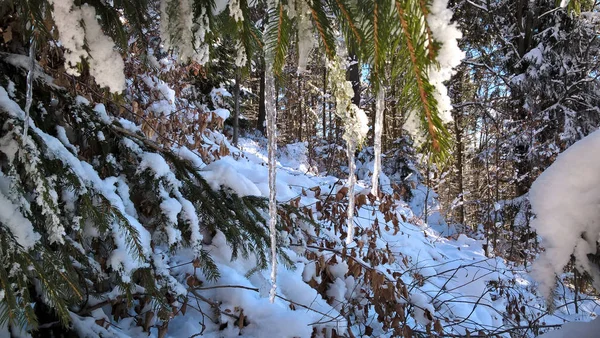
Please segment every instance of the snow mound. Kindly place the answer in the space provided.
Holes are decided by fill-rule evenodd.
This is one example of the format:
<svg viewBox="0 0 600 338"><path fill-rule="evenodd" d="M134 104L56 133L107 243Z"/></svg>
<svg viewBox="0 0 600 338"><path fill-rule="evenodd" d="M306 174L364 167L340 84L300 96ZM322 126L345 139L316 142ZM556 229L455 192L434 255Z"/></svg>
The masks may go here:
<svg viewBox="0 0 600 338"><path fill-rule="evenodd" d="M590 322L573 322L564 324L559 330L554 330L540 336L542 338L561 338L566 337L589 338L596 338L600 332L600 318L596 318L596 319Z"/></svg>
<svg viewBox="0 0 600 338"><path fill-rule="evenodd" d="M597 268L590 265L587 254L596 253L597 243L600 232L600 210L598 206L600 202L600 174L600 131L596 131L578 142L559 155L555 162L535 181L529 193L532 209L538 217L532 222L532 226L542 238L546 251L540 255L533 268L533 272L540 284L540 290L546 297L550 296L555 284L555 276L560 275L573 253L579 270L588 272L594 277L597 289L600 278Z"/></svg>

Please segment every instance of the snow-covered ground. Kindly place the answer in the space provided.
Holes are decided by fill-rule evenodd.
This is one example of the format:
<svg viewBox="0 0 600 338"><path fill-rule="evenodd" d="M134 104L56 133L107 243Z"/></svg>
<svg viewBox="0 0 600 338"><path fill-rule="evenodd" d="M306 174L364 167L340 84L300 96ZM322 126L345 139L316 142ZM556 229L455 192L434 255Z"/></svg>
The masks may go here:
<svg viewBox="0 0 600 338"><path fill-rule="evenodd" d="M579 295L577 314L575 308L573 291L562 283L556 293L556 311L550 315L546 310L544 297L536 292L536 284L524 268L507 263L502 257L486 258L483 247L484 242L461 235L455 239L443 237L417 217L423 210L412 210L410 206L423 205L424 201L414 201L410 204L398 202L395 211L402 219L396 231L379 210L367 204L360 208L355 221L358 229L370 229L377 218L381 235L376 241L377 250L389 250L396 260L373 267L392 281L398 277L409 287L406 303L413 307L407 322L413 329L425 331L428 324L438 320L446 333L461 334L482 330L487 333L508 336L510 330L517 328L526 336L533 336L568 321L592 321L600 311L598 300ZM182 252L165 260L165 266L178 276L197 276L203 283L189 303L185 315L176 316L169 325L167 337L188 337L201 332L206 337L310 337L314 327L333 329L342 334L348 324L340 314L344 309L344 303L353 299L357 282L349 272L349 265L343 262L330 266L329 271L333 280L327 292L329 302L306 283L318 279L314 260L308 259L292 246L286 251L294 263L293 268L280 266L278 278L278 297L274 305L268 302L269 280L268 271L254 271L254 258L231 260L231 251L221 233L217 234L207 249L218 265L222 277L215 282L209 282L188 263L193 256L192 252ZM238 194L268 197L266 151L259 140L241 139L240 146L242 157L225 157L203 168L202 173L214 188L230 188ZM337 177L310 175L304 143L286 145L278 154L277 193L279 202L289 202L299 198L299 206L313 207L320 200L314 196L314 187L320 187L320 191L336 194L343 186ZM375 320L376 314L371 309L367 317L371 319L372 336L393 336ZM127 330L127 322L114 323L123 330L110 327L111 332L134 336L144 335L138 328ZM337 242L331 251L342 250L344 243L328 228L324 235ZM355 190L360 194L370 190L366 183L359 181ZM354 336L364 334L358 326L350 326ZM214 306L218 306L221 312L216 314ZM367 240L366 235L356 241ZM240 317L247 321L240 325ZM158 336L155 329L150 336Z"/></svg>

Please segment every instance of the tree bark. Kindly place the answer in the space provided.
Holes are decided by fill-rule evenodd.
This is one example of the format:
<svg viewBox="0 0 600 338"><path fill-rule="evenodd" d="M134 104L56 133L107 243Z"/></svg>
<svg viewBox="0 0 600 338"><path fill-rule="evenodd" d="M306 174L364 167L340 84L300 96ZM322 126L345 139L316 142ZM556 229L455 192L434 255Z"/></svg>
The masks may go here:
<svg viewBox="0 0 600 338"><path fill-rule="evenodd" d="M265 99L265 66L263 58L260 73L259 97L259 104L257 124L257 130L261 132L263 136L266 134L265 125L266 118Z"/></svg>
<svg viewBox="0 0 600 338"><path fill-rule="evenodd" d="M453 115L454 115L454 130L456 141L456 154L455 156L456 160L455 164L457 184L458 186L458 196L460 203L458 210L458 216L460 224L465 224L464 197L463 165L463 145L461 120L461 114L455 111Z"/></svg>
<svg viewBox="0 0 600 338"><path fill-rule="evenodd" d="M322 123L323 139L326 140L327 138L327 133L326 112L326 103L327 81L327 68L325 64L323 72L323 80L322 111Z"/></svg>
<svg viewBox="0 0 600 338"><path fill-rule="evenodd" d="M355 52L352 49L349 53L349 58L353 63L348 69L347 75L349 80L352 84L353 91L354 95L352 99L352 103L353 103L358 107L360 107L361 100L360 85L360 74L359 63Z"/></svg>
<svg viewBox="0 0 600 338"><path fill-rule="evenodd" d="M235 74L234 97L235 102L234 103L233 129L233 142L234 146L238 147L239 131L239 126L240 104L240 71L237 67Z"/></svg>
<svg viewBox="0 0 600 338"><path fill-rule="evenodd" d="M303 108L303 102L304 98L303 91L303 83L302 79L300 75L298 75L297 83L299 92L298 95L298 112L299 114L298 119L297 138L299 142L302 142L302 132L304 115Z"/></svg>

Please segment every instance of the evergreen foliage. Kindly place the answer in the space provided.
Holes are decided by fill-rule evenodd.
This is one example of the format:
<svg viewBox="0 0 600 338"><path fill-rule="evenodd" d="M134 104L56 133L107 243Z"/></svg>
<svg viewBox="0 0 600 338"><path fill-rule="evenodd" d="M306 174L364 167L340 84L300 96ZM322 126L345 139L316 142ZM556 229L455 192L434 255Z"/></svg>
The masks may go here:
<svg viewBox="0 0 600 338"><path fill-rule="evenodd" d="M37 311L45 304L50 311L49 316L58 318L66 326L74 315L87 313L91 299L100 299L116 287L118 297L110 300L113 306L122 303L129 306L143 294L150 297L161 319L168 320L168 313L173 312L174 300L183 297L180 286L186 282L160 268L159 253L164 250L173 252L186 248L196 251L197 260L194 264L210 279L218 278L219 273L209 254L202 249L202 235L205 239L218 230L223 232L236 255L256 254L259 269L266 268L268 239L262 211L266 205L264 200L250 197L240 197L228 191L213 191L191 163L116 121L112 122L60 88L48 83L38 74L28 140L22 138L23 116L18 105L24 103L25 71L13 65L19 56L2 54L0 64L1 73L13 75L0 77L0 86L8 88L12 80L16 89L13 99L3 90L0 108L2 127L0 139L15 152L1 154L2 198L10 200L16 207L15 213L23 215L23 222L30 222L33 230L29 238L17 237L3 221L0 227L1 254L0 289L3 296L0 308L0 324L36 329L39 324ZM188 209L178 214L176 223L172 225L158 206L168 198L175 198ZM143 164L150 158L169 166L173 171L161 172ZM50 135L59 137L61 128L75 147L57 143ZM181 231L181 240L171 241L172 231Z"/></svg>

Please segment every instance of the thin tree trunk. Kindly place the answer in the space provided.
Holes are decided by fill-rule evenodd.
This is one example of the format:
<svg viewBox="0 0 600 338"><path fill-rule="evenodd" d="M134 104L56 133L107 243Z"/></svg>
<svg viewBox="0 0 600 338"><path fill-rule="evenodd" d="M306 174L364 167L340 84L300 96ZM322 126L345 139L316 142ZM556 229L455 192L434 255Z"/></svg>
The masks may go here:
<svg viewBox="0 0 600 338"><path fill-rule="evenodd" d="M354 95L352 99L352 103L353 103L358 107L360 107L361 100L360 91L360 74L359 63L356 54L353 50L349 50L349 58L353 63L348 69L347 76L352 85Z"/></svg>
<svg viewBox="0 0 600 338"><path fill-rule="evenodd" d="M327 68L325 65L323 72L323 90L322 95L322 125L323 139L326 140L327 138L327 133L326 112L326 103L327 81Z"/></svg>
<svg viewBox="0 0 600 338"><path fill-rule="evenodd" d="M297 79L299 94L298 101L298 110L299 114L298 118L299 124L298 122L297 137L299 142L302 142L302 128L304 116L303 109L303 101L304 97L303 92L303 82L301 81L301 77L299 74Z"/></svg>
<svg viewBox="0 0 600 338"><path fill-rule="evenodd" d="M396 91L396 85L394 82L391 87L391 97L393 98L390 103L389 108L389 114L392 120L392 143L398 139L400 135L399 130L398 116L396 116L397 112L397 103L396 98L395 100L397 94Z"/></svg>
<svg viewBox="0 0 600 338"><path fill-rule="evenodd" d="M455 157L456 159L455 166L457 174L458 195L460 204L458 208L458 215L460 224L465 224L464 196L463 166L463 147L461 119L461 115L458 111L454 115L454 129L456 141L456 153Z"/></svg>
<svg viewBox="0 0 600 338"><path fill-rule="evenodd" d="M233 142L234 146L238 147L239 131L239 126L240 104L240 72L239 68L237 68L235 74L234 97L235 102L234 103L234 108L233 131Z"/></svg>
<svg viewBox="0 0 600 338"><path fill-rule="evenodd" d="M262 68L260 71L259 99L259 104L257 124L257 130L261 132L264 136L266 134L265 125L266 118L265 99L265 69L264 58L262 61Z"/></svg>

